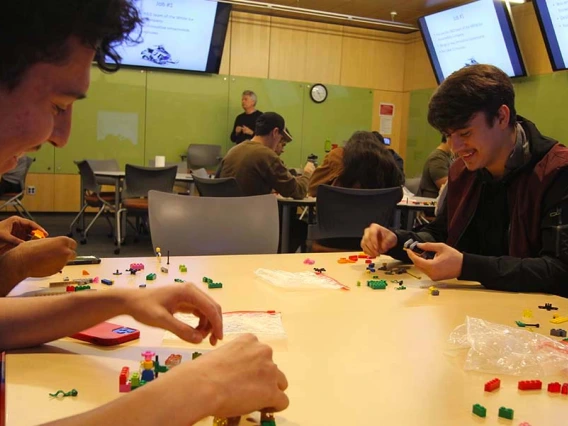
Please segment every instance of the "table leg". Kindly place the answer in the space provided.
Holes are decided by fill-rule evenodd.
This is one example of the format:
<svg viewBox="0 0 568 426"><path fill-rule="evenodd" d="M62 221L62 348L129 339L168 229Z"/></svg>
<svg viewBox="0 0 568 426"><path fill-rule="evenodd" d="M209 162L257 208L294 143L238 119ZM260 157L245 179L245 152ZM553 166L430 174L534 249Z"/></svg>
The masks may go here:
<svg viewBox="0 0 568 426"><path fill-rule="evenodd" d="M281 239L281 253L287 253L289 248L290 221L290 212L291 204L282 204L282 217L281 236L280 241Z"/></svg>

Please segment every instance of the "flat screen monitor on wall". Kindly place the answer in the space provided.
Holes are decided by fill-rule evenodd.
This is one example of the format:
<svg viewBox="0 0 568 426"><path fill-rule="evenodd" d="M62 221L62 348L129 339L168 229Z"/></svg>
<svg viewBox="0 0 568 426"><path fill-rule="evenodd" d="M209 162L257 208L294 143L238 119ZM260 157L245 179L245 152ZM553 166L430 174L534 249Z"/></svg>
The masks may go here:
<svg viewBox="0 0 568 426"><path fill-rule="evenodd" d="M465 66L475 64L489 64L497 66L511 77L525 76L526 72L512 25L510 17L503 2L490 0L480 0L420 18L419 23L422 34L438 83L440 83L453 72Z"/></svg>
<svg viewBox="0 0 568 426"><path fill-rule="evenodd" d="M134 4L139 11L144 21L142 29L140 43L136 44L123 43L115 48L122 58L121 65L149 68L169 69L213 73L218 73L220 66L229 19L231 5L214 1L202 0L135 0ZM133 35L134 40L140 31L136 29Z"/></svg>
<svg viewBox="0 0 568 426"><path fill-rule="evenodd" d="M538 19L543 35L552 67L555 71L568 69L568 2L564 1L556 0L549 1L545 0L533 0Z"/></svg>

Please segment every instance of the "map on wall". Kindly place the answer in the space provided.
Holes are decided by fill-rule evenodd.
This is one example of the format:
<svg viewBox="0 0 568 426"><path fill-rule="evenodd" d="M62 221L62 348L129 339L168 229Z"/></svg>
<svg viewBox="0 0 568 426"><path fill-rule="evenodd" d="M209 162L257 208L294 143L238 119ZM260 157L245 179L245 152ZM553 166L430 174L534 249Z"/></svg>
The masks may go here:
<svg viewBox="0 0 568 426"><path fill-rule="evenodd" d="M99 111L97 115L97 141L102 142L123 142L128 141L134 145L138 144L138 113L130 113L110 111Z"/></svg>

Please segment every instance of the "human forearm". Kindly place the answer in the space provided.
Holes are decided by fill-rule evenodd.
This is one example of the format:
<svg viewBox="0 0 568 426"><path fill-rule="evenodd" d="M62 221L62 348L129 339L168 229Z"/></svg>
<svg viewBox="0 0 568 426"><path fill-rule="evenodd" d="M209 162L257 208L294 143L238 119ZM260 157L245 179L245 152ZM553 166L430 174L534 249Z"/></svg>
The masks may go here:
<svg viewBox="0 0 568 426"><path fill-rule="evenodd" d="M120 314L127 313L126 301L127 297L125 290L112 290L69 294L71 295L36 298L6 298L0 299L0 348L4 350L33 346L57 339L77 332Z"/></svg>
<svg viewBox="0 0 568 426"><path fill-rule="evenodd" d="M0 297L6 296L15 286L26 278L25 270L19 262L13 257L13 251L9 251L0 256L0 271L2 271L2 278L0 281Z"/></svg>
<svg viewBox="0 0 568 426"><path fill-rule="evenodd" d="M96 426L103 424L114 424L117 419L121 419L120 423L124 426L164 425L173 426L185 426L194 424L201 419L214 413L216 404L222 389L214 391L213 387L215 383L207 379L206 373L197 368L198 363L189 362L182 364L166 374L160 375L160 378L103 406L81 414L49 423L50 426L69 426L73 425ZM159 407L146 402L160 400Z"/></svg>
<svg viewBox="0 0 568 426"><path fill-rule="evenodd" d="M532 258L521 259L508 256L495 257L491 256L484 256L464 253L462 271L459 279L477 281L487 288L497 290L519 292L540 292L560 295L568 298L568 286L565 281L568 276L568 265L559 260L550 257Z"/></svg>

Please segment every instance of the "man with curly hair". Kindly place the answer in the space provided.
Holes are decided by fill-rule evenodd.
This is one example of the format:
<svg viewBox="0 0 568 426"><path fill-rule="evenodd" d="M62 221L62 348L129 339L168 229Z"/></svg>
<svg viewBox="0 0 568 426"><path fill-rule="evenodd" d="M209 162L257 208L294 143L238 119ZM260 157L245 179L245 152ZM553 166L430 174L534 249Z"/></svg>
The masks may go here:
<svg viewBox="0 0 568 426"><path fill-rule="evenodd" d="M70 135L72 107L75 101L85 98L88 91L91 65L95 57L99 67L108 71L117 70L120 59L112 47L136 34L141 20L131 0L17 0L3 3L0 18L0 156L0 174L14 167L19 156L38 149L47 142L58 148L65 146ZM53 423L63 425L95 425L120 423L126 425L188 425L210 415L224 417L236 416L269 407L277 411L286 408L288 400L284 392L287 386L286 378L273 362L271 349L252 336L243 336L191 362L183 363L156 381L96 409ZM170 330L185 340L198 343L208 337L212 345L223 337L221 308L214 300L190 283L141 291L118 289L111 291L88 292L48 298L0 298L0 348L5 350L34 346L69 335L121 314L126 314L145 324ZM16 253L12 263L3 264L3 275L25 276L29 265L46 261L33 256L27 248L17 252L14 248L5 254ZM199 325L194 329L173 317L174 312L189 312L199 317ZM69 258L74 256L75 241L61 237ZM19 245L24 248L33 244L26 242ZM159 400L159 404L147 403Z"/></svg>

